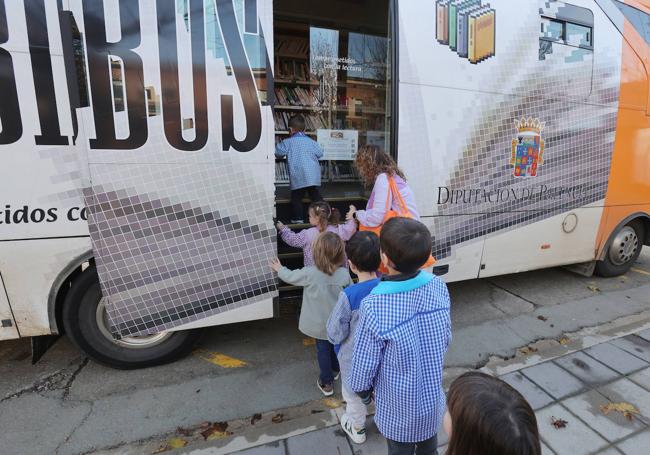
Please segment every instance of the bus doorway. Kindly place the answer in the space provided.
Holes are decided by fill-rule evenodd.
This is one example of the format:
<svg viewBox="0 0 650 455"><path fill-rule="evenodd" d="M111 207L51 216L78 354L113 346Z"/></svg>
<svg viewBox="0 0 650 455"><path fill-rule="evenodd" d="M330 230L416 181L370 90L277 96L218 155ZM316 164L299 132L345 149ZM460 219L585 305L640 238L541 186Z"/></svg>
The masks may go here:
<svg viewBox="0 0 650 455"><path fill-rule="evenodd" d="M340 213L343 222L350 205L365 209L369 189L365 188L353 164L357 149L365 144L375 145L390 153L390 121L391 107L390 88L389 1L337 0L333 2L286 0L275 0L274 5L274 71L273 104L276 145L290 136L289 121L293 115L301 115L305 121L305 135L318 142L325 152L321 162L321 197ZM307 211L310 201L306 194L303 200L303 224L292 223L290 178L286 159L277 158L276 163L276 218L295 232L309 228ZM278 235L278 255L283 264L291 268L303 267L303 250L289 246ZM300 295L301 289L280 283L280 296L284 302Z"/></svg>

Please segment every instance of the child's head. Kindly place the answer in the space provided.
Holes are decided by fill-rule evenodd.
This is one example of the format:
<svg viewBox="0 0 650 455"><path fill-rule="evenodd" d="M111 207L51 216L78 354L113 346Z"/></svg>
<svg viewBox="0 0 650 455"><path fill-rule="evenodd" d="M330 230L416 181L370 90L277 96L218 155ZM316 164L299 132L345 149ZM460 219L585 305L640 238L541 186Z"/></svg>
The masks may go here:
<svg viewBox="0 0 650 455"><path fill-rule="evenodd" d="M432 240L430 232L425 225L418 221L410 218L395 217L386 222L381 229L380 241L382 260L388 268L400 273L407 274L415 273L427 262L430 257L432 248Z"/></svg>
<svg viewBox="0 0 650 455"><path fill-rule="evenodd" d="M482 454L487 455L541 455L541 450L538 429L535 415L529 404L521 394L504 381L480 372L470 372L462 375L451 384L448 395L448 410L445 416L445 429L449 436L448 455Z"/></svg>
<svg viewBox="0 0 650 455"><path fill-rule="evenodd" d="M295 115L290 118L288 124L289 128L295 132L301 132L305 131L305 120L303 116L299 114Z"/></svg>
<svg viewBox="0 0 650 455"><path fill-rule="evenodd" d="M371 273L376 272L379 268L381 261L379 241L379 237L374 233L369 231L361 231L354 234L351 239L347 242L346 248L346 252L349 262L351 270L357 275L361 272Z"/></svg>
<svg viewBox="0 0 650 455"><path fill-rule="evenodd" d="M324 232L319 235L313 244L313 254L316 267L321 271L329 275L333 275L336 270L343 266L345 257L344 248L344 244L342 240L337 234L330 232Z"/></svg>
<svg viewBox="0 0 650 455"><path fill-rule="evenodd" d="M312 226L318 227L321 232L325 231L325 230L329 224L335 224L339 222L340 218L340 214L338 210L331 208L329 204L324 201L311 203L308 210L309 217L309 221Z"/></svg>

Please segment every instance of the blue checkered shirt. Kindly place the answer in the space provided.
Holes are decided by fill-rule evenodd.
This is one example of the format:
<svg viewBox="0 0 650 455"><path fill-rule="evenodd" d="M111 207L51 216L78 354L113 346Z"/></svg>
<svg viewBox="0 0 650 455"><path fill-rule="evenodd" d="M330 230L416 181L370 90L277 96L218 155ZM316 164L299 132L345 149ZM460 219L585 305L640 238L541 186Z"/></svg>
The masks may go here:
<svg viewBox="0 0 650 455"><path fill-rule="evenodd" d="M379 430L386 438L400 442L421 442L436 435L441 423L446 404L442 383L444 357L451 339L450 300L446 285L439 279L425 272L420 272L416 277L403 281L382 281L373 290L370 295L362 301L353 352L350 385L355 392L363 392L373 389L376 406L375 421Z"/></svg>
<svg viewBox="0 0 650 455"><path fill-rule="evenodd" d="M294 190L308 187L321 185L321 173L319 160L323 155L323 151L319 144L302 133L297 133L292 136L284 140L276 146L275 155L280 158L287 157L290 181L290 188Z"/></svg>

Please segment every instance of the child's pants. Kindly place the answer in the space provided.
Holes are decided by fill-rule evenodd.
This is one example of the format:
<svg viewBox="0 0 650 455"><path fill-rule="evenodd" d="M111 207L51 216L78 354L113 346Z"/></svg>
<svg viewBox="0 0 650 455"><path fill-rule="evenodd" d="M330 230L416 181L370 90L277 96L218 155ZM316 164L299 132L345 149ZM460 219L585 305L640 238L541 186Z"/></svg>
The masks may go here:
<svg viewBox="0 0 650 455"><path fill-rule="evenodd" d="M312 187L308 187L295 190L291 190L291 196L292 212L293 220L299 220L304 219L303 206L302 199L306 191L307 192L312 202L319 202L323 200L323 199L319 191L319 187L315 186L310 186Z"/></svg>
<svg viewBox="0 0 650 455"><path fill-rule="evenodd" d="M416 443L403 443L387 439L388 449L388 455L437 455L437 434L430 439Z"/></svg>
<svg viewBox="0 0 650 455"><path fill-rule="evenodd" d="M358 395L350 390L345 382L346 378L342 378L342 392L343 398L346 403L346 413L353 425L355 429L359 430L360 429L365 428L367 410L366 406Z"/></svg>
<svg viewBox="0 0 650 455"><path fill-rule="evenodd" d="M333 346L329 341L325 340L316 339L317 356L320 372L319 378L322 385L334 383L334 377L340 370L338 360Z"/></svg>

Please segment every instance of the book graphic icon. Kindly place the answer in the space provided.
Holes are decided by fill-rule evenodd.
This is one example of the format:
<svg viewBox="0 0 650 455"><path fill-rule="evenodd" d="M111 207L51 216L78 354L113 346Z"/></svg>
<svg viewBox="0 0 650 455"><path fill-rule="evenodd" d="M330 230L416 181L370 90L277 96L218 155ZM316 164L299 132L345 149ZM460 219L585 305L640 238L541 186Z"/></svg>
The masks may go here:
<svg viewBox="0 0 650 455"><path fill-rule="evenodd" d="M447 45L462 58L467 58L470 63L477 64L495 55L496 11L489 4L483 5L481 0L436 0L436 40L441 44Z"/></svg>

